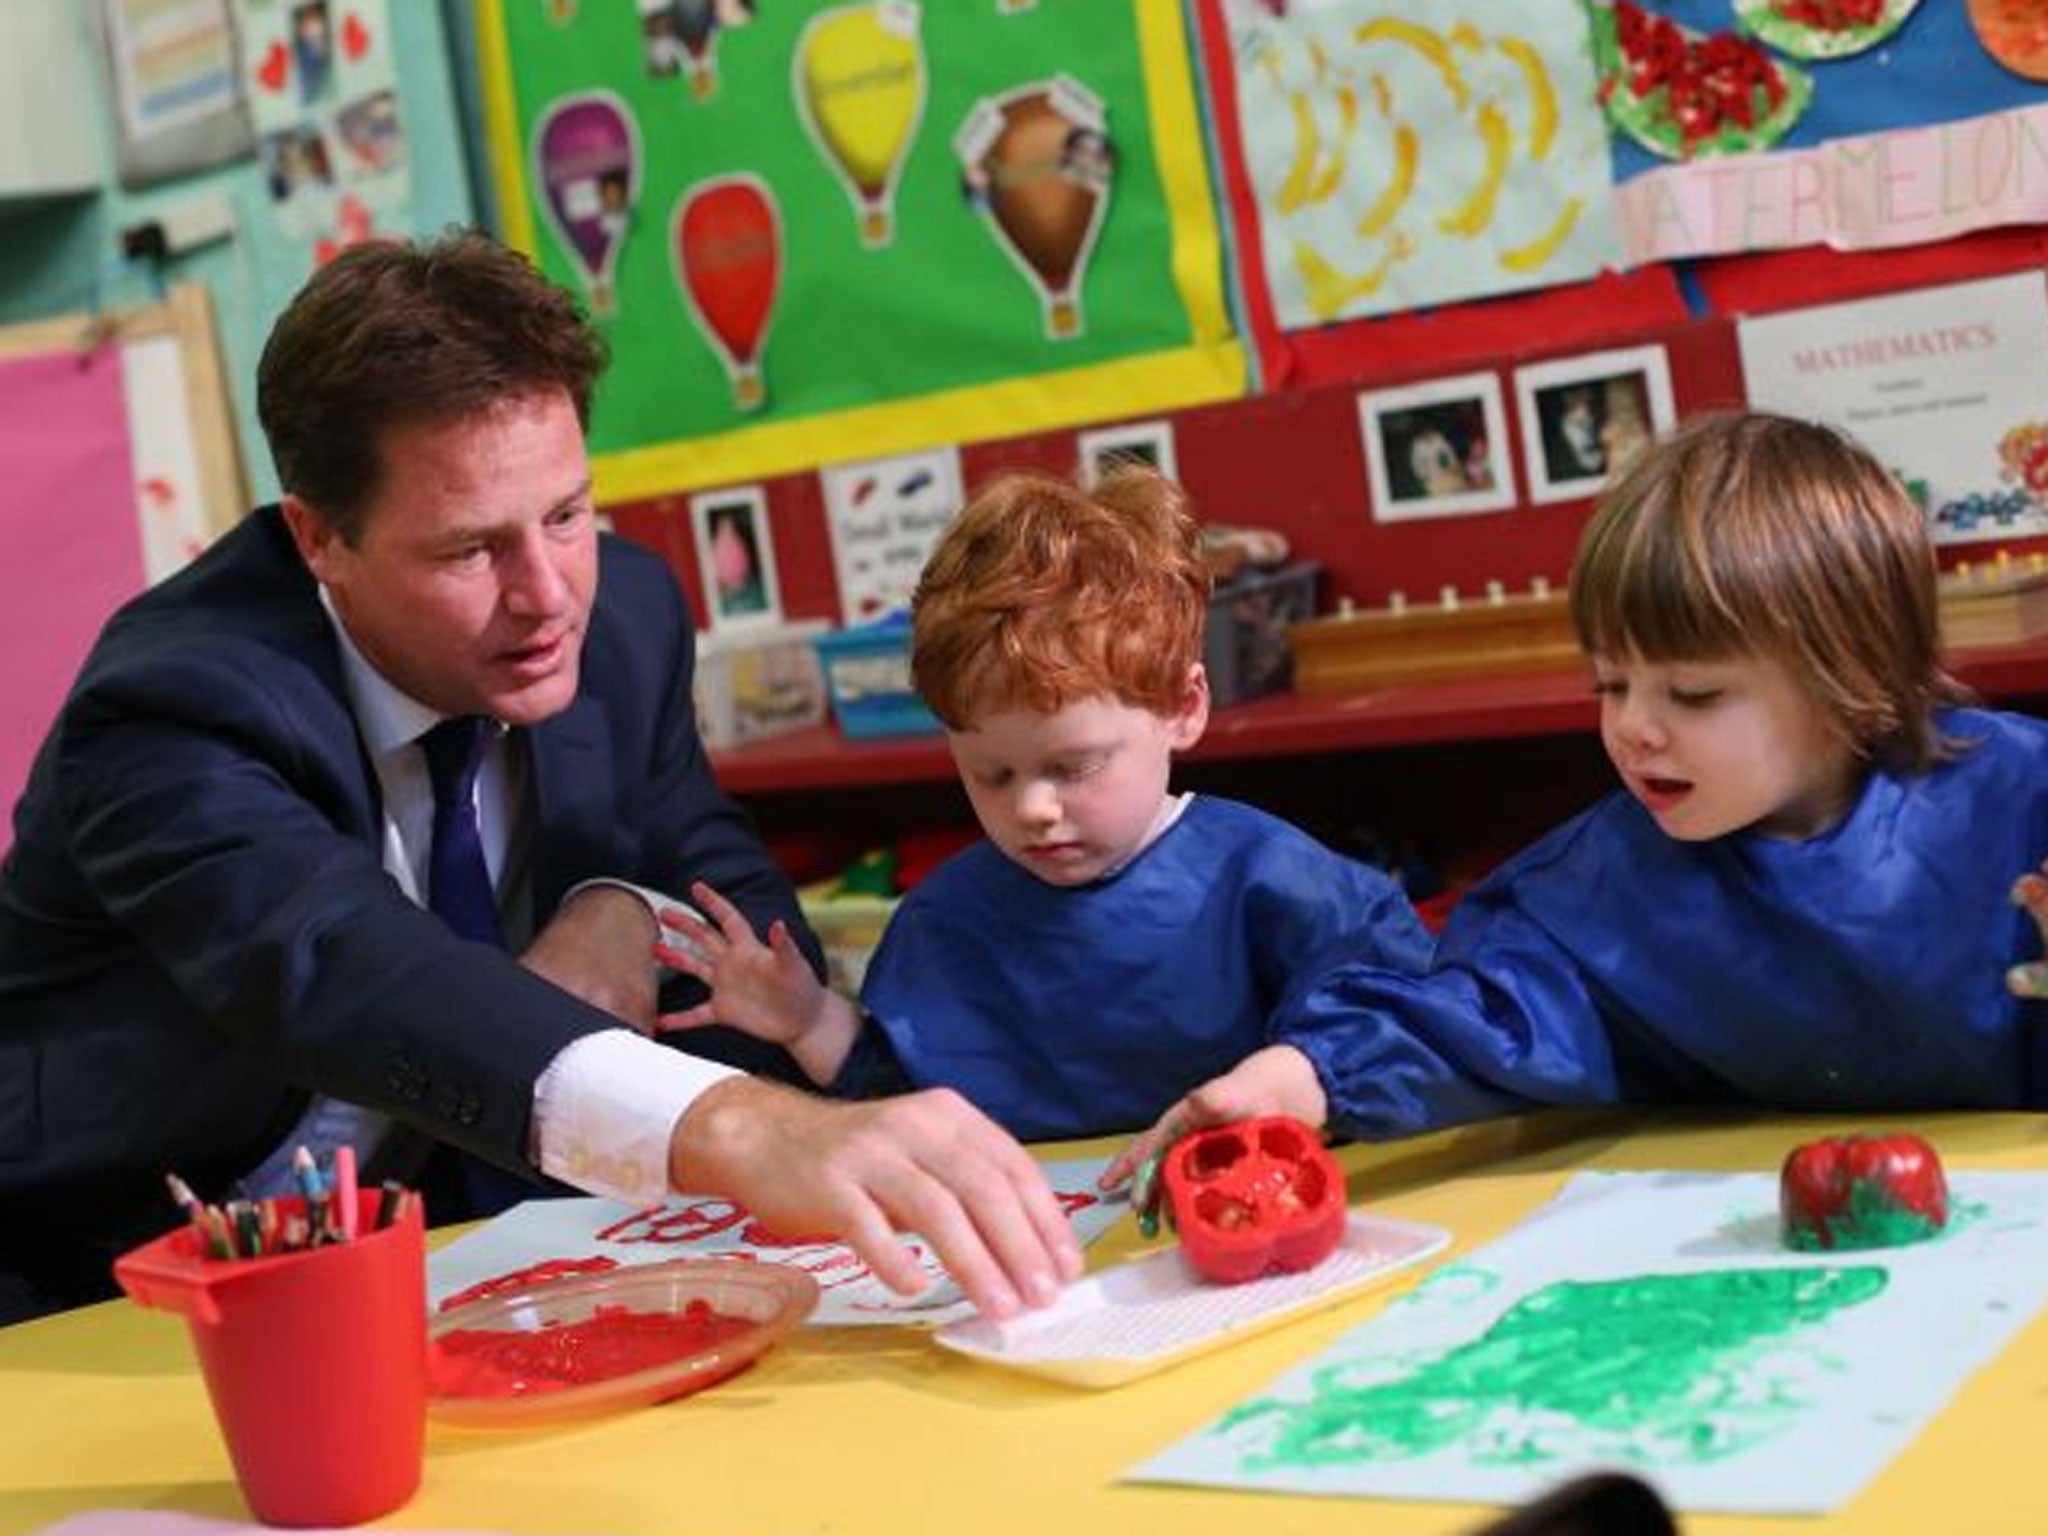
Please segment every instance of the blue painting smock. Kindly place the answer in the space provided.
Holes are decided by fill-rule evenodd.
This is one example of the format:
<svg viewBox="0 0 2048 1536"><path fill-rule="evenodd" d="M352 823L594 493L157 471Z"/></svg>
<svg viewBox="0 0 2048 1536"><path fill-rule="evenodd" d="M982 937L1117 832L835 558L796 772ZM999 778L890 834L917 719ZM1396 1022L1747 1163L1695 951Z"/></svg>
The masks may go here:
<svg viewBox="0 0 2048 1536"><path fill-rule="evenodd" d="M1057 1139L1144 1128L1190 1090L1267 1044L1269 1012L1316 953L1341 936L1376 965L1416 970L1426 963L1431 940L1398 885L1383 873L1334 852L1285 822L1241 804L1198 795L1166 830L1117 873L1080 888L1047 885L984 841L947 860L901 901L866 972L861 1001L914 1087L951 1086L1022 1139Z"/></svg>
<svg viewBox="0 0 2048 1536"><path fill-rule="evenodd" d="M1441 937L1434 966L1420 978L1384 968L1366 943L1307 980L1275 1011L1274 1034L1311 1057L1330 1100L1333 1130L1378 1139L1538 1105L1737 1102L1797 1110L2007 1109L2048 1105L2048 1007L2007 994L2005 969L2040 955L2040 933L2007 892L2048 853L2048 724L2022 716L1958 709L1941 717L1945 735L1976 742L1955 760L1918 775L1871 771L1847 817L1826 834L1801 842L1743 833L1697 843L1670 839L1631 796L1615 794L1505 864L1461 901Z"/></svg>

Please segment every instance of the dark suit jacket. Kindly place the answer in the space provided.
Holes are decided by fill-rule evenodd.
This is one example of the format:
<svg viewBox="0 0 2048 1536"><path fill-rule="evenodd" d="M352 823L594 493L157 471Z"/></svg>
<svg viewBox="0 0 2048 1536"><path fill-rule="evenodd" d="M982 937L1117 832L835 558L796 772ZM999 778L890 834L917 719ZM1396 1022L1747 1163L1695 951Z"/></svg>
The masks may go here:
<svg viewBox="0 0 2048 1536"><path fill-rule="evenodd" d="M127 605L105 629L35 763L0 880L0 1269L25 1252L48 1269L67 1263L102 1283L111 1253L176 1221L162 1178L175 1169L205 1195L246 1172L288 1133L314 1090L384 1110L442 1141L508 1166L524 1163L535 1078L570 1040L618 1022L524 971L504 952L459 941L437 917L406 899L382 867L379 793L351 713L331 625L277 510L263 508L179 574ZM816 952L791 890L740 810L717 790L698 736L691 695L693 625L672 576L653 555L607 538L575 702L529 732L537 927L578 879L608 874L681 894L692 877L710 881L761 925L779 916Z"/></svg>

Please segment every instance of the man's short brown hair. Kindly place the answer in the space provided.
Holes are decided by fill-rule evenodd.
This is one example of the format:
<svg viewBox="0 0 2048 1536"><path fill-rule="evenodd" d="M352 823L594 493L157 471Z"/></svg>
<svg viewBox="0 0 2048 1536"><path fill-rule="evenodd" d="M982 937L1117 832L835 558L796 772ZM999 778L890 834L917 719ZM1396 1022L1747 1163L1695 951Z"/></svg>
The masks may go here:
<svg viewBox="0 0 2048 1536"><path fill-rule="evenodd" d="M458 231L424 243L373 241L345 249L312 276L274 326L258 366L258 412L283 490L303 500L353 545L360 536L363 512L380 487L382 432L400 423L458 419L560 389L587 427L592 391L606 361L605 348L569 295L523 257L476 231Z"/></svg>

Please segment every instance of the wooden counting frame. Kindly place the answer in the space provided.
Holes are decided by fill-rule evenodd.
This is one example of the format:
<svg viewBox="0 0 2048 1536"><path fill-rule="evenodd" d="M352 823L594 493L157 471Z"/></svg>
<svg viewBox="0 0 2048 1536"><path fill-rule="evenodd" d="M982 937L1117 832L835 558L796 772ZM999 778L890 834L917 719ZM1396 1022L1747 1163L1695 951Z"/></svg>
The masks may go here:
<svg viewBox="0 0 2048 1536"><path fill-rule="evenodd" d="M1564 593L1539 578L1526 592L1510 593L1493 581L1479 598L1461 596L1455 587L1444 588L1436 605L1410 605L1396 592L1384 608L1340 610L1337 614L1291 626L1288 633L1294 656L1294 687L1301 695L1335 695L1411 683L1481 676L1566 670L1578 664L1579 653Z"/></svg>
<svg viewBox="0 0 2048 1536"><path fill-rule="evenodd" d="M2018 560L2002 549L1993 560L1979 564L1961 563L1940 578L1938 588L1940 626L1944 645L1957 648L2018 643L2048 632L2048 555L2038 552Z"/></svg>

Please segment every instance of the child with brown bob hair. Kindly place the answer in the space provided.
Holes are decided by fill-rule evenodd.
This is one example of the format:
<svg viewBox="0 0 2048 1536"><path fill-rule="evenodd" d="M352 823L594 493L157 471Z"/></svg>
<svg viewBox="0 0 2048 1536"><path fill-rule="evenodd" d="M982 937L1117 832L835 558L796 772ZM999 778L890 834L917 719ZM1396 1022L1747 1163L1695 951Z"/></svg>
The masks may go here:
<svg viewBox="0 0 2048 1536"><path fill-rule="evenodd" d="M1202 653L1210 584L1197 525L1179 489L1153 472L1128 468L1088 492L1041 474L1000 477L965 508L930 559L913 599L912 680L943 725L957 770L986 839L948 860L903 898L866 972L859 1009L821 986L779 926L760 944L743 916L704 886L691 892L713 921L693 928L704 953L660 952L713 989L709 1003L664 1021L672 1029L722 1021L786 1046L816 1082L849 1096L949 1085L1021 1139L1055 1139L1142 1128L1192 1089L1268 1043L1268 1013L1319 949L1347 932L1357 952L1394 971L1424 964L1431 941L1394 881L1251 806L1168 790L1172 757L1200 739L1211 707Z"/></svg>
<svg viewBox="0 0 2048 1536"><path fill-rule="evenodd" d="M1623 786L1501 867L1453 911L1427 974L1408 975L1341 948L1303 978L1273 1017L1276 1044L1174 1108L1108 1170L1119 1179L1181 1128L1258 1113L1290 1113L1343 1134L1379 1140L1544 1104L1737 1102L1800 1110L2007 1109L2048 1105L2048 1013L2034 1000L2040 970L2020 963L2048 932L2048 884L2032 871L2048 846L2048 724L1968 707L1940 661L1934 563L1920 511L1865 449L1825 426L1754 412L1701 419L1645 453L1612 487L1583 535L1571 579L1571 611L1600 702L1602 741Z"/></svg>

